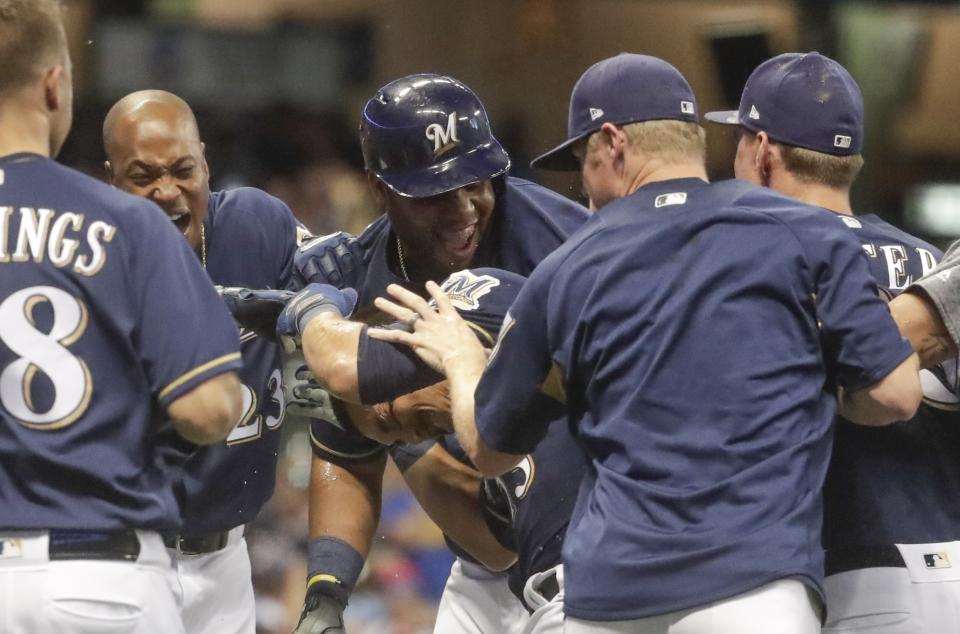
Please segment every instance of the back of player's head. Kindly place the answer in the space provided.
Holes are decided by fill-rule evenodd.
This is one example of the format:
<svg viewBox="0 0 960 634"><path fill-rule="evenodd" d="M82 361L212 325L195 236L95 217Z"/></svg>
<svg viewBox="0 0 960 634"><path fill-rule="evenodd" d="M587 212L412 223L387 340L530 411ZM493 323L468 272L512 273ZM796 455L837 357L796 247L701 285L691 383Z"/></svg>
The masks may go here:
<svg viewBox="0 0 960 634"><path fill-rule="evenodd" d="M365 167L396 193L402 196L420 198L441 194L470 184L500 176L510 168L510 159L491 131L486 111L481 101L471 89L452 77L433 74L419 74L403 77L384 86L364 106L360 123L360 135Z"/></svg>
<svg viewBox="0 0 960 634"><path fill-rule="evenodd" d="M770 139L783 145L784 166L801 178L834 186L848 186L856 176L862 164L861 154L864 135L864 116L863 101L859 86L847 70L837 62L816 52L806 53L785 53L763 63L755 69L746 82L738 110L706 113L705 118L716 123L739 126L751 132L765 132Z"/></svg>
<svg viewBox="0 0 960 634"><path fill-rule="evenodd" d="M56 64L66 64L68 52L65 33L62 22L62 3L56 0L0 0L0 98L39 78L46 69Z"/></svg>
<svg viewBox="0 0 960 634"><path fill-rule="evenodd" d="M685 148L689 143L684 138L693 140L693 153L703 154L703 134L698 125L696 101L692 88L683 76L674 66L659 58L640 54L623 53L596 63L586 70L576 83L571 93L568 117L568 138L561 144L533 160L531 166L539 168L566 171L579 170L579 165L571 150L578 141L596 133L606 122L625 127L629 124L647 124L632 127L631 142L651 141L651 133L657 139L644 150L660 153L665 147ZM681 138L670 141L674 131L682 131Z"/></svg>

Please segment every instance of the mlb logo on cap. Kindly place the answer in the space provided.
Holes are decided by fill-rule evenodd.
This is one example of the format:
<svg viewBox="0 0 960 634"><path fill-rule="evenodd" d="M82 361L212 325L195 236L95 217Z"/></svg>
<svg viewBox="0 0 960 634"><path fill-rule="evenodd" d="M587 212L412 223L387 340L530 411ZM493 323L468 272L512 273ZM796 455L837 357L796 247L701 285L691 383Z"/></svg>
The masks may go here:
<svg viewBox="0 0 960 634"><path fill-rule="evenodd" d="M715 123L739 125L753 132L765 132L775 141L828 154L844 156L862 152L863 136L863 102L860 89L850 74L839 63L816 52L806 53L788 53L772 58L756 68L746 82L738 111L710 112L704 116Z"/></svg>
<svg viewBox="0 0 960 634"><path fill-rule="evenodd" d="M558 146L533 160L530 165L537 168L574 171L579 169L579 165L571 150L576 142L599 130L606 122L617 125L656 120L673 120L697 122L696 101L691 87L677 69L662 59L640 54L622 53L616 56L598 62L585 71L575 85L571 94L568 115L568 139Z"/></svg>

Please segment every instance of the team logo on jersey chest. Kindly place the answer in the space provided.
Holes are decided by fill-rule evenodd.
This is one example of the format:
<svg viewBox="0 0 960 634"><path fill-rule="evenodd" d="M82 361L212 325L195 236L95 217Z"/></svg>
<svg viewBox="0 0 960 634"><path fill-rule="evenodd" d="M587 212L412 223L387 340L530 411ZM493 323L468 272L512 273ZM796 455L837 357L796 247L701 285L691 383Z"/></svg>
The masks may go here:
<svg viewBox="0 0 960 634"><path fill-rule="evenodd" d="M479 299L501 283L499 279L489 275L483 275L477 276L467 269L453 274L443 283L442 289L454 307L458 309L470 311L475 310L479 307Z"/></svg>
<svg viewBox="0 0 960 634"><path fill-rule="evenodd" d="M432 123L428 125L425 132L426 138L434 143L433 157L435 159L460 144L457 131L457 112L451 112L448 117L446 128L438 123Z"/></svg>

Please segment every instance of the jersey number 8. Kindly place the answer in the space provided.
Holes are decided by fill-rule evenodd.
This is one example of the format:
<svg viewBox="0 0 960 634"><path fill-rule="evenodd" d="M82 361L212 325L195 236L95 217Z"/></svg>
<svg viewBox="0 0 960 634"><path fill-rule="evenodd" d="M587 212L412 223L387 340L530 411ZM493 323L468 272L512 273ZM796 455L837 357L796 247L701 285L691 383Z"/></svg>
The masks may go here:
<svg viewBox="0 0 960 634"><path fill-rule="evenodd" d="M22 424L33 429L52 430L63 428L76 421L89 406L93 385L91 374L85 362L67 348L82 336L88 323L87 309L80 300L60 288L48 286L34 286L17 291L0 303L0 339L18 358L0 371L0 402L8 412ZM40 372L52 383L53 401L45 410L39 412L34 400L34 383ZM53 314L52 324L48 333L38 330L33 311L43 303L49 303Z"/></svg>

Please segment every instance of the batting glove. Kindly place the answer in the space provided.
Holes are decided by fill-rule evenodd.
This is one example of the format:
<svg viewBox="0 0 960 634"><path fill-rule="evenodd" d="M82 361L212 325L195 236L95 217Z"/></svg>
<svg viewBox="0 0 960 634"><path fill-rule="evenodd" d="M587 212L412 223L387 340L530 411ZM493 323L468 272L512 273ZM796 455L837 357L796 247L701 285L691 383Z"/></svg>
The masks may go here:
<svg viewBox="0 0 960 634"><path fill-rule="evenodd" d="M306 594L304 607L298 624L293 634L345 634L343 619L344 606L337 600L321 592L316 588L310 588Z"/></svg>
<svg viewBox="0 0 960 634"><path fill-rule="evenodd" d="M218 286L217 289L225 304L239 326L270 340L274 340L277 320L281 312L295 294L291 291L279 290L255 290L244 288Z"/></svg>
<svg viewBox="0 0 960 634"><path fill-rule="evenodd" d="M322 312L334 312L343 317L350 316L357 302L357 292L350 288L341 290L330 285L313 283L307 286L290 299L277 320L276 331L285 351L292 352L299 345L302 334L308 323Z"/></svg>

